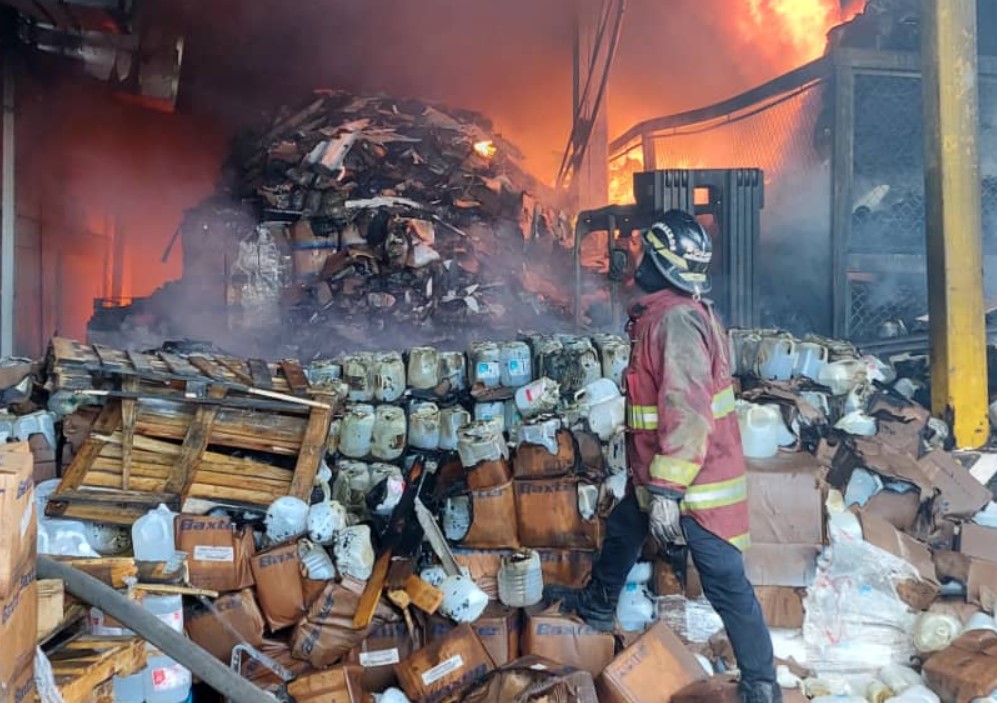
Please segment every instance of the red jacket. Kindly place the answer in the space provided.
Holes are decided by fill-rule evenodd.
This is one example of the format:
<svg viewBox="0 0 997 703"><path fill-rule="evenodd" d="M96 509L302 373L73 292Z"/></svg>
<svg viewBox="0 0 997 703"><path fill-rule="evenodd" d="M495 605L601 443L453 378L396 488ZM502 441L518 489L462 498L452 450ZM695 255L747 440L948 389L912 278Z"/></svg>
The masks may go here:
<svg viewBox="0 0 997 703"><path fill-rule="evenodd" d="M681 500L682 513L691 516L704 528L744 550L749 546L746 471L732 387L727 336L710 308L688 296L668 289L645 296L631 307L628 329L632 344L631 362L626 373L628 404L628 459L633 482L651 493L667 495Z"/></svg>

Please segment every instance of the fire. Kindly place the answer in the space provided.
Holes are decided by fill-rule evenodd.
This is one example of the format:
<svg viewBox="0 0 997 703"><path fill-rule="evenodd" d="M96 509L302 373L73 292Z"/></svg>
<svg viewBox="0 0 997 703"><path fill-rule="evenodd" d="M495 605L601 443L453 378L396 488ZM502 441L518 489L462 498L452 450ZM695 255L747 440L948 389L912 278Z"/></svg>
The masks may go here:
<svg viewBox="0 0 997 703"><path fill-rule="evenodd" d="M816 59L824 53L827 32L836 25L851 20L860 11L862 3L842 3L838 0L747 0L747 12L741 17L740 28L743 37L755 40L754 45L775 55L791 58L795 64L802 64Z"/></svg>
<svg viewBox="0 0 997 703"><path fill-rule="evenodd" d="M478 141L473 145L474 151L483 158L490 159L494 157L497 152L497 148L491 140Z"/></svg>

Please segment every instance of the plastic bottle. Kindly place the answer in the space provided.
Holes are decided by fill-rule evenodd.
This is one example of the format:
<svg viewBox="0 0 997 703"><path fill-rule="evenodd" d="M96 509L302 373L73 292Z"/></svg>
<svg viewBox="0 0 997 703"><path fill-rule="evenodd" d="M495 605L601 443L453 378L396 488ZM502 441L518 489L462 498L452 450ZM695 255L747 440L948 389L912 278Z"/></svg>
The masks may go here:
<svg viewBox="0 0 997 703"><path fill-rule="evenodd" d="M439 448L441 435L441 415L438 407L434 402L414 403L410 409L409 422L408 442L411 447L424 450L434 450Z"/></svg>
<svg viewBox="0 0 997 703"><path fill-rule="evenodd" d="M132 527L132 540L134 552L134 556L137 561L160 562L170 561L175 552L174 525L175 515L166 505L160 504L157 508L148 512L137 520Z"/></svg>
<svg viewBox="0 0 997 703"><path fill-rule="evenodd" d="M406 389L406 368L401 356L398 352L388 352L375 355L373 360L374 366L374 397L377 401L389 403L394 402L402 396Z"/></svg>
<svg viewBox="0 0 997 703"><path fill-rule="evenodd" d="M630 582L626 584L619 597L616 615L622 629L627 632L636 632L644 630L648 623L654 621L655 611L654 603L651 599L642 585Z"/></svg>
<svg viewBox="0 0 997 703"><path fill-rule="evenodd" d="M511 608L523 608L535 605L541 601L543 596L543 583L540 556L535 550L522 550L502 559L498 575L498 592L500 601Z"/></svg>
<svg viewBox="0 0 997 703"><path fill-rule="evenodd" d="M927 653L941 651L949 646L962 630L962 624L953 616L941 613L928 612L920 614L914 624L913 638L915 647L919 653Z"/></svg>
<svg viewBox="0 0 997 703"><path fill-rule="evenodd" d="M473 622L479 618L488 604L488 596L474 582L470 577L462 575L458 576L450 576L441 584L440 589L443 593L443 601L439 610L446 616L457 622Z"/></svg>
<svg viewBox="0 0 997 703"><path fill-rule="evenodd" d="M742 447L746 457L761 459L773 457L778 452L779 442L779 426L783 421L780 413L768 406L755 405L750 403L738 403L737 411L742 441Z"/></svg>
<svg viewBox="0 0 997 703"><path fill-rule="evenodd" d="M416 347L409 350L408 369L408 383L413 388L422 390L431 389L437 386L439 382L439 353L434 347Z"/></svg>
<svg viewBox="0 0 997 703"><path fill-rule="evenodd" d="M376 409L375 418L372 434L371 453L375 458L385 461L392 461L401 457L405 450L407 431L407 420L404 411L400 408L388 405L382 405Z"/></svg>
<svg viewBox="0 0 997 703"><path fill-rule="evenodd" d="M472 419L471 414L461 407L453 407L451 408L445 408L440 411L440 433L439 448L448 451L452 451L458 448L459 437L458 434L460 429L470 423Z"/></svg>
<svg viewBox="0 0 997 703"><path fill-rule="evenodd" d="M359 402L368 403L374 399L374 366L373 355L366 353L359 353L344 357L342 361L342 376L349 389L347 398L352 402Z"/></svg>
<svg viewBox="0 0 997 703"><path fill-rule="evenodd" d="M192 683L191 672L163 654L149 655L147 667L143 676L143 682L144 694L146 703L184 703L190 694Z"/></svg>
<svg viewBox="0 0 997 703"><path fill-rule="evenodd" d="M282 496L274 501L267 509L265 520L267 538L274 543L278 543L295 536L305 533L308 525L309 505L304 501L292 496Z"/></svg>
<svg viewBox="0 0 997 703"><path fill-rule="evenodd" d="M339 445L340 452L345 456L352 458L364 458L370 454L375 421L375 410L373 405L365 404L357 404L348 407L342 422L341 433Z"/></svg>
<svg viewBox="0 0 997 703"><path fill-rule="evenodd" d="M522 416L528 419L546 412L550 412L556 409L561 388L557 382L547 377L543 377L517 390L515 397L516 404Z"/></svg>
<svg viewBox="0 0 997 703"><path fill-rule="evenodd" d="M439 371L438 375L440 383L446 380L450 382L451 390L458 391L464 390L467 386L467 380L466 357L462 352L444 352L440 351L438 355L439 361Z"/></svg>
<svg viewBox="0 0 997 703"><path fill-rule="evenodd" d="M500 373L500 382L502 386L510 388L518 388L532 381L532 362L530 348L523 342L505 342L500 347L499 353Z"/></svg>
<svg viewBox="0 0 997 703"><path fill-rule="evenodd" d="M501 427L500 431L504 431L505 417L503 401L496 401L494 402L476 402L474 408L474 417L476 421L487 421L492 420L500 423Z"/></svg>
<svg viewBox="0 0 997 703"><path fill-rule="evenodd" d="M500 351L499 346L493 342L479 342L472 344L470 353L471 363L470 373L472 385L482 385L488 388L497 388L501 383L501 374Z"/></svg>

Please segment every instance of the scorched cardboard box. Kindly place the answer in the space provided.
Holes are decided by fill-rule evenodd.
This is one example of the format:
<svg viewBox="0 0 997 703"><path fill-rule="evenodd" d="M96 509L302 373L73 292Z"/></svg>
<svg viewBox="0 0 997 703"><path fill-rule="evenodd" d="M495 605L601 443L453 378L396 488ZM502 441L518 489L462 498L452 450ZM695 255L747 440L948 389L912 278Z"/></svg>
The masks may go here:
<svg viewBox="0 0 997 703"><path fill-rule="evenodd" d="M519 657L521 626L521 614L519 610L509 608L499 603L490 603L482 615L471 626L485 647L496 666L500 667Z"/></svg>
<svg viewBox="0 0 997 703"><path fill-rule="evenodd" d="M34 661L33 657L23 663L18 671L8 679L0 679L0 703L34 703L36 690L34 679Z"/></svg>
<svg viewBox="0 0 997 703"><path fill-rule="evenodd" d="M298 678L288 684L288 692L297 703L367 703L371 698L365 694L361 681L361 668L351 665L346 665L306 675Z"/></svg>
<svg viewBox="0 0 997 703"><path fill-rule="evenodd" d="M237 593L222 595L213 603L214 609L189 607L185 611L185 627L190 639L226 664L230 664L232 649L243 640L255 647L262 646L264 639L264 620L251 589L246 589Z"/></svg>
<svg viewBox="0 0 997 703"><path fill-rule="evenodd" d="M673 695L689 684L706 678L705 672L693 654L664 623L658 623L614 659L605 669L596 682L600 703L668 703Z"/></svg>
<svg viewBox="0 0 997 703"><path fill-rule="evenodd" d="M0 523L5 533L0 541L0 598L10 594L26 567L33 567L36 553L37 533L34 496L33 461L28 444L22 443L0 445Z"/></svg>
<svg viewBox="0 0 997 703"><path fill-rule="evenodd" d="M930 656L923 666L923 674L929 687L938 694L943 703L969 703L974 699L988 697L997 687L997 633L987 630L974 630L964 634L954 641L947 649Z"/></svg>
<svg viewBox="0 0 997 703"><path fill-rule="evenodd" d="M182 514L176 518L176 534L177 550L186 553L191 585L196 587L214 590L224 593L251 587L254 583L249 560L255 555L252 531L235 532L230 519L226 517L200 516Z"/></svg>
<svg viewBox="0 0 997 703"><path fill-rule="evenodd" d="M587 671L596 677L612 659L615 652L615 639L611 633L605 633L594 629L575 617L561 613L556 603L549 608L528 610L521 643L522 654L539 656Z"/></svg>
<svg viewBox="0 0 997 703"><path fill-rule="evenodd" d="M997 528L983 526L970 523L961 526L960 535L960 552L970 557L997 563Z"/></svg>
<svg viewBox="0 0 997 703"><path fill-rule="evenodd" d="M37 634L37 619L38 605L37 584L35 577L34 564L30 562L12 583L9 594L0 598L0 684L10 681L19 675L27 662L33 661Z"/></svg>
<svg viewBox="0 0 997 703"><path fill-rule="evenodd" d="M416 649L405 622L391 622L382 624L372 629L363 642L349 653L347 661L359 665L362 669L362 680L365 690L374 691L382 691L387 688L399 684L394 666L412 655Z"/></svg>
<svg viewBox="0 0 997 703"><path fill-rule="evenodd" d="M399 664L395 669L403 689L410 699L421 703L448 703L459 699L462 692L476 683L495 668L486 650L469 625L463 623L447 636L430 643Z"/></svg>

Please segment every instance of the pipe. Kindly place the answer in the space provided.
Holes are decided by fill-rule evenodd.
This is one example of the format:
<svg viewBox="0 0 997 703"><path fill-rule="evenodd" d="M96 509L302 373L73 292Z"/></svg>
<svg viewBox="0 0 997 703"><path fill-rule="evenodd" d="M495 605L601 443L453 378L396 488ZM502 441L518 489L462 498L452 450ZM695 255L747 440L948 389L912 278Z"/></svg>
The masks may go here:
<svg viewBox="0 0 997 703"><path fill-rule="evenodd" d="M234 672L209 653L163 623L158 618L103 583L75 568L42 555L37 556L37 571L39 578L62 580L70 593L105 612L183 666L226 698L238 703L276 703L277 699Z"/></svg>
<svg viewBox="0 0 997 703"><path fill-rule="evenodd" d="M8 48L3 58L3 110L2 143L2 193L0 197L0 356L8 357L14 355L15 305L15 260L16 215L15 178L15 89L14 52Z"/></svg>

